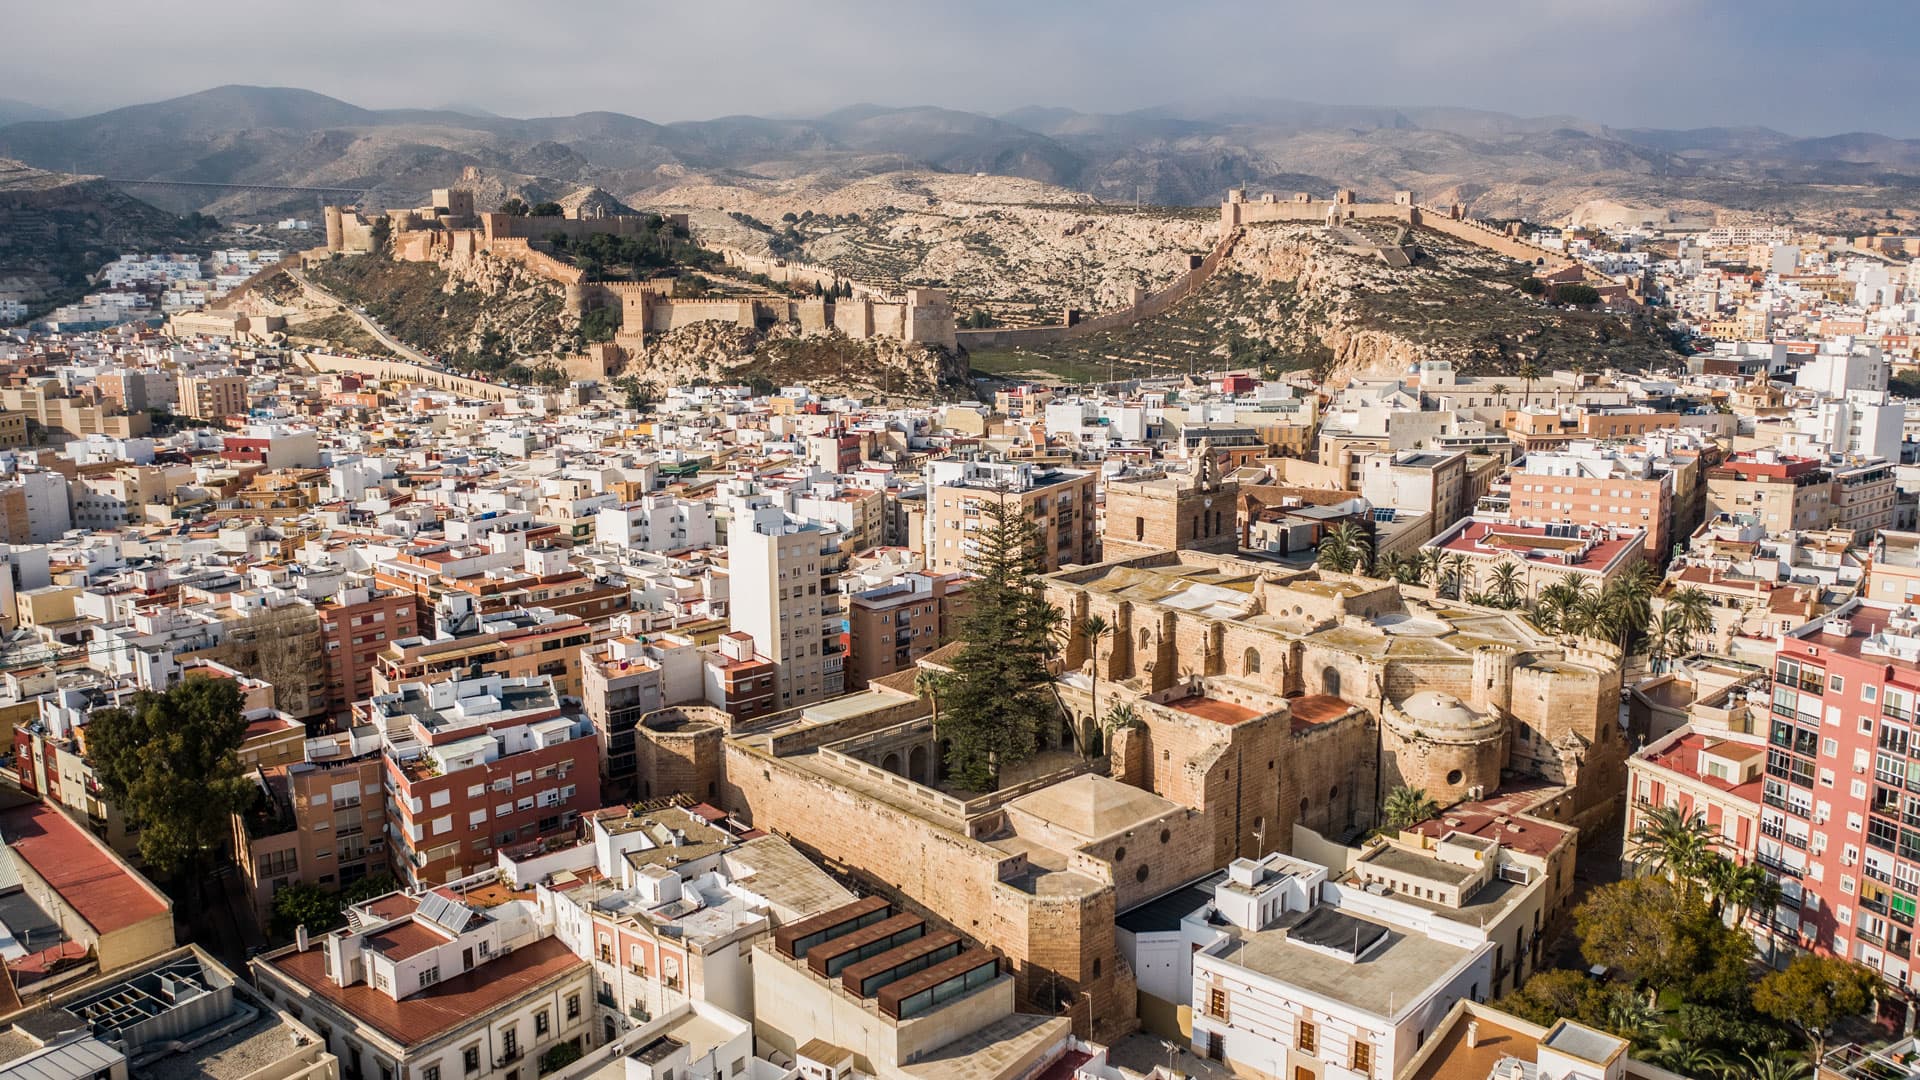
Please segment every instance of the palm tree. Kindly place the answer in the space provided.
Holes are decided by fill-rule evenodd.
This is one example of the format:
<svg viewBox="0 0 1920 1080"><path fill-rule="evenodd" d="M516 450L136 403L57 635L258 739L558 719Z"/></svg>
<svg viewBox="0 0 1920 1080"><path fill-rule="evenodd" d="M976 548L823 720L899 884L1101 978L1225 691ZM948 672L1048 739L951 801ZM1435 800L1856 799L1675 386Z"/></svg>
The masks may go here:
<svg viewBox="0 0 1920 1080"><path fill-rule="evenodd" d="M1439 804L1422 789L1402 786L1390 791L1382 803L1382 810L1386 823L1395 829L1405 829L1435 816L1440 810Z"/></svg>
<svg viewBox="0 0 1920 1080"><path fill-rule="evenodd" d="M1542 629L1550 633L1577 633L1576 626L1583 617L1581 607L1591 596L1590 584L1584 580L1574 580L1570 577L1563 577L1540 589L1536 595L1531 614L1532 620Z"/></svg>
<svg viewBox="0 0 1920 1080"><path fill-rule="evenodd" d="M1470 561L1464 553L1455 552L1445 555L1440 562L1440 573L1455 599L1459 599L1463 584L1466 580Z"/></svg>
<svg viewBox="0 0 1920 1080"><path fill-rule="evenodd" d="M1660 1015L1654 1007L1636 995L1627 995L1615 999L1608 1003L1605 1010L1605 1028L1637 1045L1651 1042L1660 1027Z"/></svg>
<svg viewBox="0 0 1920 1080"><path fill-rule="evenodd" d="M1520 570L1516 564L1510 561L1503 561L1493 568L1491 585L1487 592L1499 602L1500 606L1511 609L1518 606L1521 596Z"/></svg>
<svg viewBox="0 0 1920 1080"><path fill-rule="evenodd" d="M1657 673L1664 671L1666 660L1681 657L1687 650L1687 645L1683 613L1669 602L1649 625L1647 631L1650 668Z"/></svg>
<svg viewBox="0 0 1920 1080"><path fill-rule="evenodd" d="M1628 839L1631 860L1639 871L1659 874L1688 892L1692 891L1723 843L1723 837L1708 824L1701 813L1684 814L1675 807L1649 808Z"/></svg>
<svg viewBox="0 0 1920 1080"><path fill-rule="evenodd" d="M1089 650L1091 661L1091 714L1095 717L1100 716L1098 700L1099 662L1099 649L1101 642L1113 634L1113 628L1100 614L1091 614L1081 621L1079 631Z"/></svg>
<svg viewBox="0 0 1920 1080"><path fill-rule="evenodd" d="M1364 573L1371 562L1372 544L1358 524L1348 519L1337 524L1323 535L1317 552L1318 560L1325 568L1340 573Z"/></svg>
<svg viewBox="0 0 1920 1080"><path fill-rule="evenodd" d="M1781 1055L1768 1055L1756 1058L1751 1052L1741 1054L1741 1062L1728 1070L1728 1075L1743 1080L1807 1080L1812 1070L1811 1063L1801 1058Z"/></svg>
<svg viewBox="0 0 1920 1080"><path fill-rule="evenodd" d="M1523 401L1523 406L1530 402L1532 384L1540 376L1540 370L1537 364L1532 360L1525 360L1519 365L1517 373L1525 382L1525 397Z"/></svg>
<svg viewBox="0 0 1920 1080"><path fill-rule="evenodd" d="M1668 606L1679 612L1682 630L1689 646L1693 645L1695 636L1710 630L1713 624L1711 600L1703 591L1695 587L1689 586L1678 589L1667 601Z"/></svg>
<svg viewBox="0 0 1920 1080"><path fill-rule="evenodd" d="M916 696L925 698L930 702L932 710L931 720L937 730L939 722L938 712L939 706L939 694L945 687L945 675L932 669L921 667L916 671L913 681L913 688Z"/></svg>
<svg viewBox="0 0 1920 1080"><path fill-rule="evenodd" d="M1716 1052L1671 1036L1662 1036L1659 1041L1658 1046L1647 1055L1653 1062L1670 1071L1700 1080L1721 1075L1727 1068L1728 1063L1724 1057Z"/></svg>
<svg viewBox="0 0 1920 1080"><path fill-rule="evenodd" d="M1634 630L1645 625L1650 615L1651 598L1658 584L1658 576L1646 562L1636 562L1605 589L1611 625L1617 638L1617 643L1624 653Z"/></svg>

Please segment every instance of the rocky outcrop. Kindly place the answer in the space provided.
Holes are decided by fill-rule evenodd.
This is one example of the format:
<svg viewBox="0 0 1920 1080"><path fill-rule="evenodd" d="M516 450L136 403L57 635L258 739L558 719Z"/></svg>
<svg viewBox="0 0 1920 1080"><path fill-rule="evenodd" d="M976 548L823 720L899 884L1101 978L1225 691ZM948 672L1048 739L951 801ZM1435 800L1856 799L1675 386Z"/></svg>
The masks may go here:
<svg viewBox="0 0 1920 1080"><path fill-rule="evenodd" d="M838 333L803 335L793 324L778 324L766 329L749 329L721 323L696 323L650 338L645 359L630 371L637 379L662 387L693 382L743 382L762 379L775 385L804 383L819 392L871 396L899 396L922 399L949 395L966 387L968 370L963 356L945 349L884 338L855 340Z"/></svg>

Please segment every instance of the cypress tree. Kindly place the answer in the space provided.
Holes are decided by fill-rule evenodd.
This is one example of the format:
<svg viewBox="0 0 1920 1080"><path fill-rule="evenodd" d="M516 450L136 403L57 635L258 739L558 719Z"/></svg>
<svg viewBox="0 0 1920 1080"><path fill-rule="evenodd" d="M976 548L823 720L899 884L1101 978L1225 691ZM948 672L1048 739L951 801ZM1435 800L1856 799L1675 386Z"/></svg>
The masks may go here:
<svg viewBox="0 0 1920 1080"><path fill-rule="evenodd" d="M949 741L947 771L961 786L981 792L995 788L1000 768L1032 756L1039 728L1057 717L1047 664L1055 649L1061 614L1044 600L1038 530L1019 504L1000 497L979 500L979 528L969 535L976 547L968 566L977 577L968 589L970 608L956 627L964 645L952 664L954 672L942 697L941 737Z"/></svg>

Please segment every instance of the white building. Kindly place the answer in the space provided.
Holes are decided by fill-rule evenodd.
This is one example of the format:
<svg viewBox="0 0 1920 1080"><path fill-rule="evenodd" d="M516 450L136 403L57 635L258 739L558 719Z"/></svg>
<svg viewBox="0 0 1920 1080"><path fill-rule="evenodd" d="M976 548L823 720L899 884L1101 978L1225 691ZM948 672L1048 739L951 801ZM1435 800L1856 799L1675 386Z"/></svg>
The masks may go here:
<svg viewBox="0 0 1920 1080"><path fill-rule="evenodd" d="M252 960L254 981L268 999L304 1018L339 1059L346 1076L409 1077L419 1080L511 1080L539 1076L541 1058L563 1043L585 1052L602 1041L593 1021L594 988L590 966L552 935L531 895L509 889L489 875L413 893L394 893L353 907L347 927L310 942L303 929L294 944Z"/></svg>
<svg viewBox="0 0 1920 1080"><path fill-rule="evenodd" d="M1307 1074L1327 1080L1390 1080L1399 1073L1458 1000L1484 997L1494 979L1494 944L1477 938L1472 928L1438 920L1421 930L1387 921L1377 912L1361 918L1324 898L1325 868L1274 854L1260 861L1237 860L1214 892L1214 912L1226 924L1215 941L1191 955L1194 1052L1229 1064L1235 1071L1282 1078Z"/></svg>
<svg viewBox="0 0 1920 1080"><path fill-rule="evenodd" d="M664 553L686 551L712 546L717 540L711 505L703 500L689 500L666 494L648 494L634 503L600 508L595 516L594 535L596 540L622 550L640 550Z"/></svg>
<svg viewBox="0 0 1920 1080"><path fill-rule="evenodd" d="M780 708L804 705L841 693L843 656L832 651L823 617L823 544L831 534L815 525L791 521L778 507L759 507L746 518L736 518L730 527L728 550L732 629L751 635L758 651L776 664Z"/></svg>

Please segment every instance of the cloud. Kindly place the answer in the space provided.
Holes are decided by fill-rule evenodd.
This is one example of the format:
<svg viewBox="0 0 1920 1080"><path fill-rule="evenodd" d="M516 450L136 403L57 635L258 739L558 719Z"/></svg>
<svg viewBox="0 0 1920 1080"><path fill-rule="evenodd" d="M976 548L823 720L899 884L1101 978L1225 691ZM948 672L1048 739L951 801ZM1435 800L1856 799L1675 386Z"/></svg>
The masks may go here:
<svg viewBox="0 0 1920 1080"><path fill-rule="evenodd" d="M811 113L851 103L932 104L993 112L1034 103L1119 112L1174 101L1253 95L1355 104L1458 105L1527 114L1572 114L1614 125L1675 127L1760 123L1806 134L1866 129L1917 134L1908 103L1920 95L1920 69L1862 48L1862 40L1905 40L1920 32L1920 7L1907 0L1843 0L1816 6L1772 0L1429 0L1109 2L850 0L818 5L732 0L665 5L616 0L473 0L447 8L348 0L317 7L306 0L207 0L159 17L127 0L65 0L58 4L14 5L7 15L14 48L0 77L0 95L80 111L158 99L228 82L302 86L374 108L466 103L510 115L552 115L606 108L667 122L735 113ZM102 33L113 25L136 26L138 33Z"/></svg>

